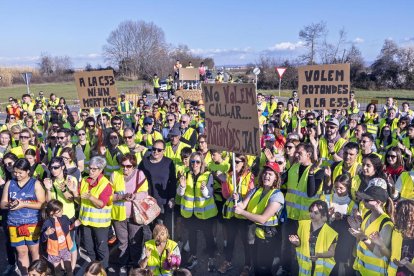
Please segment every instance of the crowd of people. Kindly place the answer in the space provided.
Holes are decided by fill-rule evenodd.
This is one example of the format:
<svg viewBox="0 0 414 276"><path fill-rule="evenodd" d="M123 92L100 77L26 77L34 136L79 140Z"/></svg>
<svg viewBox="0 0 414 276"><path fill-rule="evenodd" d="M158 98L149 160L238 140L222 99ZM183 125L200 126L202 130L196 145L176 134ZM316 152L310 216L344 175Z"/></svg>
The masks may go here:
<svg viewBox="0 0 414 276"><path fill-rule="evenodd" d="M0 131L0 170L2 230L5 237L8 267L4 270L4 276L17 269L21 275L74 275L80 268L80 254L85 255L88 262L84 275L105 275L109 272L124 275L194 275L208 271L225 274L234 269L240 270L242 275L414 275L414 113L405 101L400 108L390 97L380 111L375 104L368 104L366 110L361 110L354 93L350 94L350 107L346 109L316 111L299 109L297 91L286 103L273 96L256 95L262 151L259 157L210 149L204 125L204 101L195 102L172 95L168 100L159 95L155 101L149 101L145 94L135 103L127 101L125 94L121 94L117 106L102 110L74 109L67 105L65 99L53 94L47 99L42 91L37 98L25 93L20 99L11 97L7 108L7 119ZM161 212L150 224L136 222L136 201L149 196L154 198ZM202 234L206 247L204 253L200 249L198 233ZM235 258L242 255L243 266L235 268ZM116 258L110 260L110 247L117 247ZM207 264L201 268L203 253Z"/></svg>

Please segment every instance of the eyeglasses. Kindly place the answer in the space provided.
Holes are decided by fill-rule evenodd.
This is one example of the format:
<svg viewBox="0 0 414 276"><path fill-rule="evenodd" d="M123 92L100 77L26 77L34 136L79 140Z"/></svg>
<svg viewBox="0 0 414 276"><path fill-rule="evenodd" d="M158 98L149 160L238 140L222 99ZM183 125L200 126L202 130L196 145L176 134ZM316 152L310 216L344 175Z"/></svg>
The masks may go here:
<svg viewBox="0 0 414 276"><path fill-rule="evenodd" d="M159 153L165 150L160 148L153 148L155 147L152 148L154 152L158 152Z"/></svg>
<svg viewBox="0 0 414 276"><path fill-rule="evenodd" d="M61 166L50 166L51 170L57 170L61 168Z"/></svg>
<svg viewBox="0 0 414 276"><path fill-rule="evenodd" d="M199 144L206 143L206 141L204 140L200 141L199 140Z"/></svg>
<svg viewBox="0 0 414 276"><path fill-rule="evenodd" d="M81 114L81 117L87 117L89 115L85 114Z"/></svg>
<svg viewBox="0 0 414 276"><path fill-rule="evenodd" d="M190 163L193 164L201 164L201 161L199 160L190 160Z"/></svg>
<svg viewBox="0 0 414 276"><path fill-rule="evenodd" d="M119 123L113 122L112 125L121 125L120 121Z"/></svg>
<svg viewBox="0 0 414 276"><path fill-rule="evenodd" d="M62 109L60 108L55 109L58 111L62 111Z"/></svg>
<svg viewBox="0 0 414 276"><path fill-rule="evenodd" d="M152 125L152 123L146 123L143 125Z"/></svg>
<svg viewBox="0 0 414 276"><path fill-rule="evenodd" d="M50 136L49 139L53 140L57 139L57 136Z"/></svg>
<svg viewBox="0 0 414 276"><path fill-rule="evenodd" d="M63 160L67 160L65 161L72 159L69 157L61 156Z"/></svg>
<svg viewBox="0 0 414 276"><path fill-rule="evenodd" d="M236 165L237 164L242 163L245 161L239 160L235 160Z"/></svg>
<svg viewBox="0 0 414 276"><path fill-rule="evenodd" d="M28 139L31 137L27 136L19 136L20 139Z"/></svg>
<svg viewBox="0 0 414 276"><path fill-rule="evenodd" d="M393 159L397 158L397 155L387 155L387 158L392 158Z"/></svg>
<svg viewBox="0 0 414 276"><path fill-rule="evenodd" d="M116 136L110 136L110 140L115 140L119 138Z"/></svg>
<svg viewBox="0 0 414 276"><path fill-rule="evenodd" d="M91 128L94 127L96 126L93 124L90 124L87 126Z"/></svg>
<svg viewBox="0 0 414 276"><path fill-rule="evenodd" d="M61 140L65 139L65 136L59 136L61 137L57 136L58 141L59 140Z"/></svg>
<svg viewBox="0 0 414 276"><path fill-rule="evenodd" d="M336 126L332 125L329 125L328 128L331 129L336 129Z"/></svg>
<svg viewBox="0 0 414 276"><path fill-rule="evenodd" d="M87 134L85 133L78 133L78 136L85 136Z"/></svg>
<svg viewBox="0 0 414 276"><path fill-rule="evenodd" d="M132 139L133 135L129 136L124 136L125 139Z"/></svg>
<svg viewBox="0 0 414 276"><path fill-rule="evenodd" d="M95 172L96 171L100 169L96 167L89 167L89 169L91 172Z"/></svg>
<svg viewBox="0 0 414 276"><path fill-rule="evenodd" d="M129 169L133 167L134 166L129 164L127 165L121 164L122 167L125 168Z"/></svg>

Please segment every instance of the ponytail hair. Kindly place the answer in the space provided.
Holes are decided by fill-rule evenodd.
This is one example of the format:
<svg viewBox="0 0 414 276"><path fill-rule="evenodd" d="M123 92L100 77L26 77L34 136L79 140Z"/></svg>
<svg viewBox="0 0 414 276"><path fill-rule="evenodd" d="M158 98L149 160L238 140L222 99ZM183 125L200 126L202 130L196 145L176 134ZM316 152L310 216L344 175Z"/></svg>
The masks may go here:
<svg viewBox="0 0 414 276"><path fill-rule="evenodd" d="M389 216L393 222L394 223L395 208L394 203L390 197L388 197L387 202L386 202L384 207L386 212Z"/></svg>
<svg viewBox="0 0 414 276"><path fill-rule="evenodd" d="M63 203L56 199L51 199L42 209L42 216L43 220L47 220L45 219L49 218L55 213L59 211L63 210Z"/></svg>

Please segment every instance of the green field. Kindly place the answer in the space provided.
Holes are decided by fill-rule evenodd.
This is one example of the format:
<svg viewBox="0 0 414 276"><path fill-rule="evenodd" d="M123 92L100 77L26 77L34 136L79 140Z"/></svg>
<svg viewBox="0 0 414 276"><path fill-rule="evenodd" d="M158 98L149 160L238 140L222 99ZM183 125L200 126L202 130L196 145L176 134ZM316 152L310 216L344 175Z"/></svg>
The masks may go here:
<svg viewBox="0 0 414 276"><path fill-rule="evenodd" d="M63 83L32 84L30 87L31 91L36 97L39 91L44 91L47 98L52 93L56 94L60 97L64 97L68 100L72 100L77 99L77 94L75 84L71 82L65 82ZM414 99L414 91L406 90L393 90L375 91L361 90L355 89L357 98L362 102L369 102L373 99L377 99L381 103L385 102L385 97L392 96L396 98L400 101L407 100L413 103ZM0 102L2 106L7 103L9 96L20 98L22 94L26 92L26 88L23 84L10 87L0 88ZM116 85L117 85L118 92L126 91L135 88L142 92L143 81L117 81ZM259 90L258 92L268 95L273 94L278 96L278 90ZM281 90L281 97L291 97L291 90Z"/></svg>

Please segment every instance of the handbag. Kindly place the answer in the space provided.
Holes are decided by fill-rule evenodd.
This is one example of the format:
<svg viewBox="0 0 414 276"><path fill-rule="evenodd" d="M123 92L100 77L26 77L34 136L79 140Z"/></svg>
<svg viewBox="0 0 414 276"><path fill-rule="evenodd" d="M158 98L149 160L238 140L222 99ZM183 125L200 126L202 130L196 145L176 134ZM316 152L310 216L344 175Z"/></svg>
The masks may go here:
<svg viewBox="0 0 414 276"><path fill-rule="evenodd" d="M158 205L156 199L150 196L147 192L142 192L144 193L140 193L139 192L140 196L136 196L132 202L132 216L135 223L143 225L147 225L153 221L153 220L159 216L161 209ZM137 171L137 175L136 180L137 186L136 190L138 190L140 186L144 183L145 179L139 183L139 171Z"/></svg>

